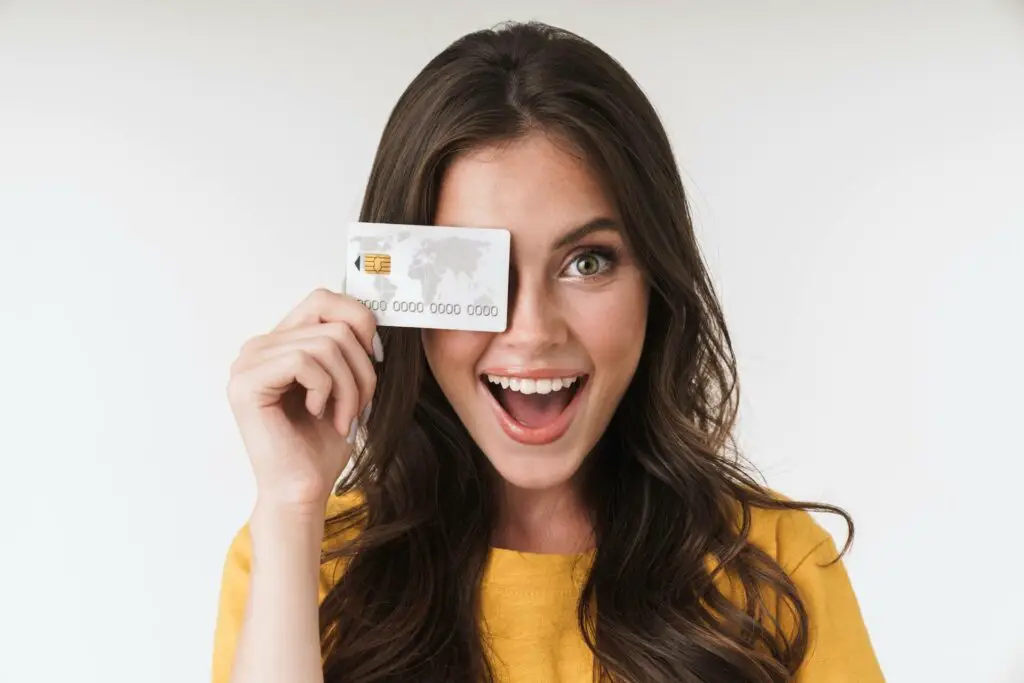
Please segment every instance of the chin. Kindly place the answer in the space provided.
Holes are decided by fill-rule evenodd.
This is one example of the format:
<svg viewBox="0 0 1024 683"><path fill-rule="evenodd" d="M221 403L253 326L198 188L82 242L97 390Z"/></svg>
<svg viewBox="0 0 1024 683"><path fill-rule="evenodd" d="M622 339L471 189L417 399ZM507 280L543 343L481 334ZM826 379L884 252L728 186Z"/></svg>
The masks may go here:
<svg viewBox="0 0 1024 683"><path fill-rule="evenodd" d="M543 491L563 488L570 485L585 458L585 453L568 452L555 455L542 455L508 451L499 447L494 449L484 449L484 453L505 484L514 488L531 491Z"/></svg>

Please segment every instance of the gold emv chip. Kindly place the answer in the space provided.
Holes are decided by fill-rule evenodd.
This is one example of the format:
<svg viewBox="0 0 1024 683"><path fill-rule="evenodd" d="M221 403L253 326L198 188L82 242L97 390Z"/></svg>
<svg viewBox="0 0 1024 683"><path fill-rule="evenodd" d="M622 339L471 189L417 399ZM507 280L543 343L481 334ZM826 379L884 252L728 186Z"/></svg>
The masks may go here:
<svg viewBox="0 0 1024 683"><path fill-rule="evenodd" d="M389 275L391 272L391 257L389 254L369 253L365 253L356 258L355 264L357 268L368 274L379 275Z"/></svg>

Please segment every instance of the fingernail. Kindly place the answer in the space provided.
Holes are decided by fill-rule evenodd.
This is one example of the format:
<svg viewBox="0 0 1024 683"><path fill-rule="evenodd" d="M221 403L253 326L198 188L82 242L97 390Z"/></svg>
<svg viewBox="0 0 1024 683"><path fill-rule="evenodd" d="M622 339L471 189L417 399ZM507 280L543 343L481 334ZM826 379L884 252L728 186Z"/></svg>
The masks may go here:
<svg viewBox="0 0 1024 683"><path fill-rule="evenodd" d="M384 353L382 341L379 335L379 333L375 332L372 341L372 347L375 360L379 363L384 361Z"/></svg>
<svg viewBox="0 0 1024 683"><path fill-rule="evenodd" d="M357 430L359 426L358 418L353 418L346 440L346 443L351 444L353 443L356 437Z"/></svg>
<svg viewBox="0 0 1024 683"><path fill-rule="evenodd" d="M329 401L325 400L317 416L319 420L324 417L326 410L328 402Z"/></svg>
<svg viewBox="0 0 1024 683"><path fill-rule="evenodd" d="M360 418L360 424L364 426L367 424L370 414L372 407L372 399L366 406L363 411Z"/></svg>

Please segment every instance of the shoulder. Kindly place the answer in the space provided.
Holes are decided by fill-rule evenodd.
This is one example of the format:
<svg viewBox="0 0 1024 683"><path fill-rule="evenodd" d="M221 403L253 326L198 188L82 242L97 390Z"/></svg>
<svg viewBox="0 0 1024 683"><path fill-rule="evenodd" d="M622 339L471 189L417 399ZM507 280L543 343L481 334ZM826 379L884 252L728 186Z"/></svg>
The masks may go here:
<svg viewBox="0 0 1024 683"><path fill-rule="evenodd" d="M326 510L326 518L329 519L358 507L365 501L365 496L358 490L348 491L348 492L332 494L327 503Z"/></svg>
<svg viewBox="0 0 1024 683"><path fill-rule="evenodd" d="M884 677L878 664L856 595L833 537L807 511L753 508L748 541L775 559L790 578L797 589L807 616L808 630L808 653L795 678L795 683L808 683L822 680L865 683L884 683ZM775 616L786 631L793 632L795 625L792 610L782 610ZM789 502L787 498L774 494L782 501Z"/></svg>
<svg viewBox="0 0 1024 683"><path fill-rule="evenodd" d="M834 560L838 554L834 540L830 533L816 521L812 514L805 510L775 509L752 507L750 511L750 524L748 541L776 560L785 572L792 574L810 557L816 555L829 556L823 560L828 563ZM772 496L783 502L792 502L788 498L773 491Z"/></svg>

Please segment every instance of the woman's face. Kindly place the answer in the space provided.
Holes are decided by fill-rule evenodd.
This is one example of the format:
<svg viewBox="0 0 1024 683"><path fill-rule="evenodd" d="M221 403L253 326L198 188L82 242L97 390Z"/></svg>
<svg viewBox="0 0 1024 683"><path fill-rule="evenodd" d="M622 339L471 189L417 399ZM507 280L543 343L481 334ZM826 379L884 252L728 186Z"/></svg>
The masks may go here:
<svg viewBox="0 0 1024 683"><path fill-rule="evenodd" d="M487 458L510 486L534 490L547 489L568 483L606 428L637 367L644 340L648 303L648 285L625 247L617 209L587 165L556 139L537 133L508 144L484 148L463 155L450 166L441 185L435 224L451 226L503 227L511 232L512 260L509 288L509 316L507 330L500 334L444 330L424 330L423 338L428 364L451 405Z"/></svg>

